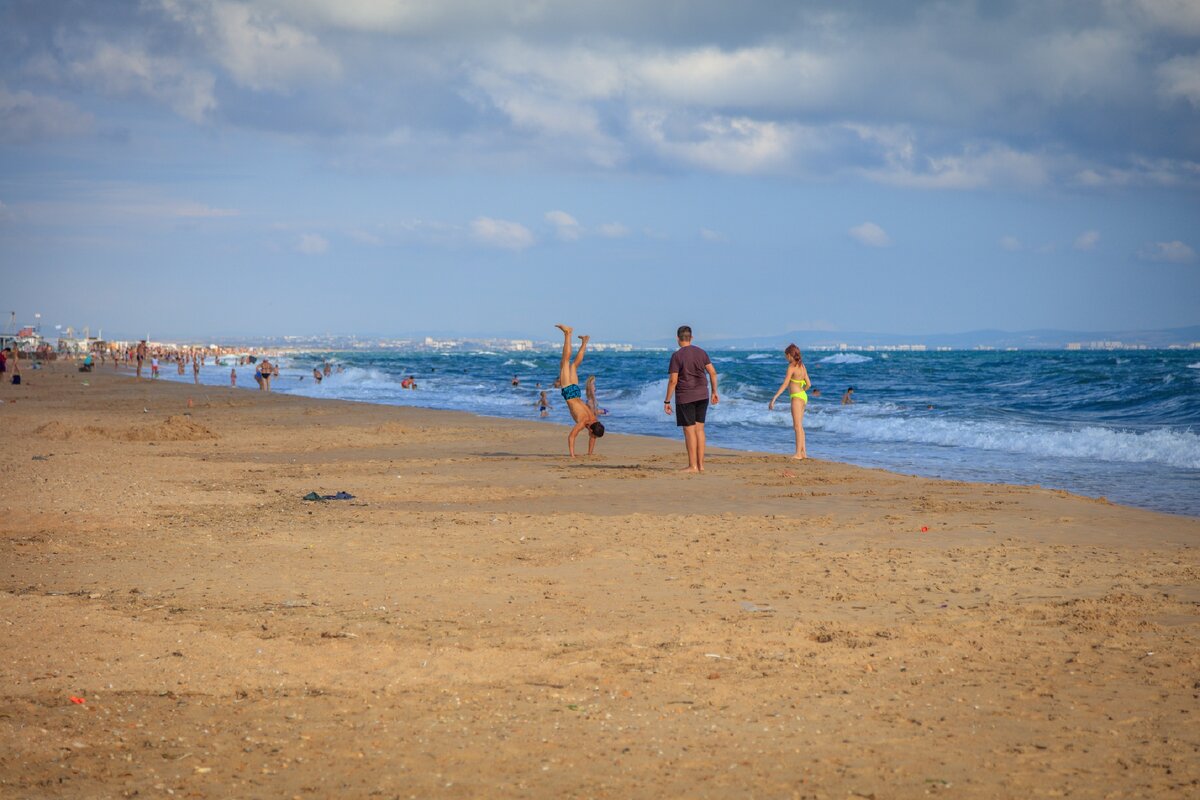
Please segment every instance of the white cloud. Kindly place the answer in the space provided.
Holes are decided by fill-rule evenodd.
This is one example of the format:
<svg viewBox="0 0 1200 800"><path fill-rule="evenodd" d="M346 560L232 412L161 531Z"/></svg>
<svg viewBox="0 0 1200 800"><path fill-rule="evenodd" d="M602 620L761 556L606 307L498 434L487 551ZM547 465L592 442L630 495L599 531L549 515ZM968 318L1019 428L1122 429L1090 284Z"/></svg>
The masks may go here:
<svg viewBox="0 0 1200 800"><path fill-rule="evenodd" d="M1087 252L1094 250L1100 239L1100 232L1093 230L1082 232L1075 240L1073 246L1075 250Z"/></svg>
<svg viewBox="0 0 1200 800"><path fill-rule="evenodd" d="M877 224L868 221L849 229L848 233L855 239L865 246L881 248L891 245L891 240L887 233Z"/></svg>
<svg viewBox="0 0 1200 800"><path fill-rule="evenodd" d="M313 81L325 81L341 76L341 63L336 54L322 46L315 36L281 20L276 10L247 3L226 2L222 0L202 0L188 3L183 0L160 0L163 9L178 22L188 25L217 61L238 84L256 91L285 91Z"/></svg>
<svg viewBox="0 0 1200 800"><path fill-rule="evenodd" d="M1135 0L1136 5L1143 11L1152 22L1172 32L1185 32L1195 34L1200 33L1200 5L1193 0Z"/></svg>
<svg viewBox="0 0 1200 800"><path fill-rule="evenodd" d="M600 235L606 238L622 238L630 235L630 231L624 224L613 222L600 225L597 230Z"/></svg>
<svg viewBox="0 0 1200 800"><path fill-rule="evenodd" d="M643 109L633 113L632 122L635 133L665 157L710 170L735 174L749 174L779 170L790 160L794 138L792 129L780 123L759 121L745 117L711 116L694 123L672 118L660 111Z"/></svg>
<svg viewBox="0 0 1200 800"><path fill-rule="evenodd" d="M1187 100L1193 107L1200 107L1200 54L1191 56L1178 56L1159 66L1157 73L1160 84L1160 92L1168 98L1179 98Z"/></svg>
<svg viewBox="0 0 1200 800"><path fill-rule="evenodd" d="M558 238L565 241L574 241L579 239L582 234L582 228L576 219L566 212L559 210L555 210L545 213L545 219L555 226Z"/></svg>
<svg viewBox="0 0 1200 800"><path fill-rule="evenodd" d="M70 64L70 71L75 78L85 83L97 86L104 92L115 95L141 94L168 105L179 115L194 122L202 122L217 105L214 93L215 79L207 72L190 68L178 59L152 56L136 47L115 45L105 42L98 45L90 57Z"/></svg>
<svg viewBox="0 0 1200 800"><path fill-rule="evenodd" d="M835 69L829 57L800 50L789 50L779 47L754 47L724 50L712 46L665 54L654 54L635 61L631 70L638 86L647 96L688 106L717 108L727 106L794 109L830 100L833 96Z"/></svg>
<svg viewBox="0 0 1200 800"><path fill-rule="evenodd" d="M1181 264L1194 262L1197 258L1196 252L1189 245L1177 240L1166 242L1157 242L1147 243L1136 253L1141 260L1154 262Z"/></svg>
<svg viewBox="0 0 1200 800"><path fill-rule="evenodd" d="M1010 235L1006 235L1001 238L999 243L1001 248L1010 252L1017 252L1023 250L1023 245L1021 241L1015 237Z"/></svg>
<svg viewBox="0 0 1200 800"><path fill-rule="evenodd" d="M725 235L717 231L706 228L699 228L699 234L702 239L709 242L723 242L727 241Z"/></svg>
<svg viewBox="0 0 1200 800"><path fill-rule="evenodd" d="M535 240L531 231L524 226L515 222L484 217L479 217L471 222L471 230L473 238L481 244L502 249L519 250L525 249L533 245Z"/></svg>
<svg viewBox="0 0 1200 800"><path fill-rule="evenodd" d="M329 245L328 240L318 234L306 233L301 235L299 240L294 248L299 252L306 255L317 255L322 254L328 251Z"/></svg>
<svg viewBox="0 0 1200 800"><path fill-rule="evenodd" d="M255 90L283 90L302 82L335 78L342 72L340 62L336 55L323 48L315 37L294 27L251 12L247 6L230 3L215 3L212 10L212 22L216 36L213 44L219 61L239 83Z"/></svg>
<svg viewBox="0 0 1200 800"><path fill-rule="evenodd" d="M880 183L911 188L938 189L973 189L994 186L1036 186L1047 182L1049 170L1047 163L1039 156L1014 150L1004 145L990 142L977 142L964 145L960 152L947 154L920 154L915 134L903 127L883 127L853 126L853 130L864 141L877 147L887 167L860 170L863 175Z"/></svg>
<svg viewBox="0 0 1200 800"><path fill-rule="evenodd" d="M91 132L94 121L92 115L82 111L70 104L52 97L35 95L28 91L10 92L5 84L0 83L0 141L18 143L42 141L46 139L78 136Z"/></svg>

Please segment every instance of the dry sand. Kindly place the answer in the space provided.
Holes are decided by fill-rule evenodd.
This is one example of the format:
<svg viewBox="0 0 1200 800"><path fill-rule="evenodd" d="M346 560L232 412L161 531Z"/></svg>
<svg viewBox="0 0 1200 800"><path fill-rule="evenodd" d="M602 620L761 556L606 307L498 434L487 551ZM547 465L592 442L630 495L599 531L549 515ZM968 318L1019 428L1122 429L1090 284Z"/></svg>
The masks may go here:
<svg viewBox="0 0 1200 800"><path fill-rule="evenodd" d="M0 386L0 461L5 489L0 505L0 797L926 797L1197 797L1200 793L1199 520L1131 509L1038 488L937 481L830 463L715 450L704 476L680 476L681 441L611 435L591 460L564 457L566 427L117 378L105 367L95 374L26 370L27 386ZM354 493L353 501L304 502L313 491Z"/></svg>

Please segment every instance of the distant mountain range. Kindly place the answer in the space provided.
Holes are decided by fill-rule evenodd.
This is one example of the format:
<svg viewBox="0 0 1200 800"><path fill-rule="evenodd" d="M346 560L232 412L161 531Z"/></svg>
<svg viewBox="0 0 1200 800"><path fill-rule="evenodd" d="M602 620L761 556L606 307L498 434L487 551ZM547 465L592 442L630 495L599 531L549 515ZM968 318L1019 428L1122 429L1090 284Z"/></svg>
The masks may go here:
<svg viewBox="0 0 1200 800"><path fill-rule="evenodd" d="M775 335L706 340L702 343L707 347L747 349L781 347L793 342L802 347L819 347L845 345L849 347L884 346L915 344L936 347L970 348L983 347L1033 349L1061 349L1070 343L1115 342L1156 348L1200 342L1200 325L1162 330L1076 331L1049 329L1006 331L991 329L949 334L898 334L871 332L829 331L792 331Z"/></svg>

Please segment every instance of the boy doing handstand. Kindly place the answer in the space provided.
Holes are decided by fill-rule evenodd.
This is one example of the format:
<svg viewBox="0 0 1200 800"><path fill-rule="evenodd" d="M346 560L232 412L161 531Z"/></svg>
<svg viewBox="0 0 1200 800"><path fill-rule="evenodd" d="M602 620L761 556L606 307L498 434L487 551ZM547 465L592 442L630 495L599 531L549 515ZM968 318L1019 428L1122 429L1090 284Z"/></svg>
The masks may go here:
<svg viewBox="0 0 1200 800"><path fill-rule="evenodd" d="M593 454L596 440L604 435L605 430L603 425L581 397L581 393L578 381L578 369L583 359L589 337L580 335L581 345L573 362L571 356L571 340L573 329L560 324L555 326L564 332L564 342L560 366L559 381L562 387L561 394L575 423L568 436L568 446L571 457L575 457L575 441L580 432L586 427L589 431L588 454Z"/></svg>

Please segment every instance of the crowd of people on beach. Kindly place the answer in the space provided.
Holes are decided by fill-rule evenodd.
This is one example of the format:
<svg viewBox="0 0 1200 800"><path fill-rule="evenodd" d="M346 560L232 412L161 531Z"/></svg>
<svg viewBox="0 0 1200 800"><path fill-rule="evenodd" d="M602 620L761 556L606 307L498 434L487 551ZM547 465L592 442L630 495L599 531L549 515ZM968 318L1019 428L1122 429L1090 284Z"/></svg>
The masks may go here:
<svg viewBox="0 0 1200 800"><path fill-rule="evenodd" d="M718 375L707 352L693 342L693 330L685 324L676 330L677 348L670 357L664 412L675 417L676 426L682 429L687 459L686 473L704 472L706 441L705 425L708 410L719 403ZM280 378L280 367L268 358L241 353L225 353L208 348L150 346L145 339L124 348L100 349L87 353L78 369L87 373L94 369L96 358L102 366L111 360L114 369L132 368L140 380L148 367L149 378L158 379L163 363L174 363L178 376L184 376L190 364L194 383L200 384L200 371L210 358L216 363L234 358L229 375L230 387L237 387L237 366L254 366L254 379L260 391L271 392L272 381ZM563 338L559 374L552 387L559 389L573 425L567 435L568 453L576 457L576 440L583 431L588 431L588 455L594 454L597 441L605 435L605 426L599 419L608 412L598 405L595 374L588 376L581 390L578 373L586 354L589 336L580 334L578 349L573 348L573 328L559 323ZM788 365L781 383L767 407L771 411L786 391L792 419L795 444L793 459L807 459L804 417L810 399L821 395L813 386L801 350L793 343L783 350ZM0 353L0 382L20 383L19 360L9 348ZM312 379L318 383L344 368L327 360L311 369ZM538 398L533 404L541 418L549 417L552 406L547 391L537 384ZM841 405L853 405L855 388L851 386L842 394ZM415 376L409 375L400 382L405 390L417 390ZM520 376L512 376L511 386L520 388Z"/></svg>

